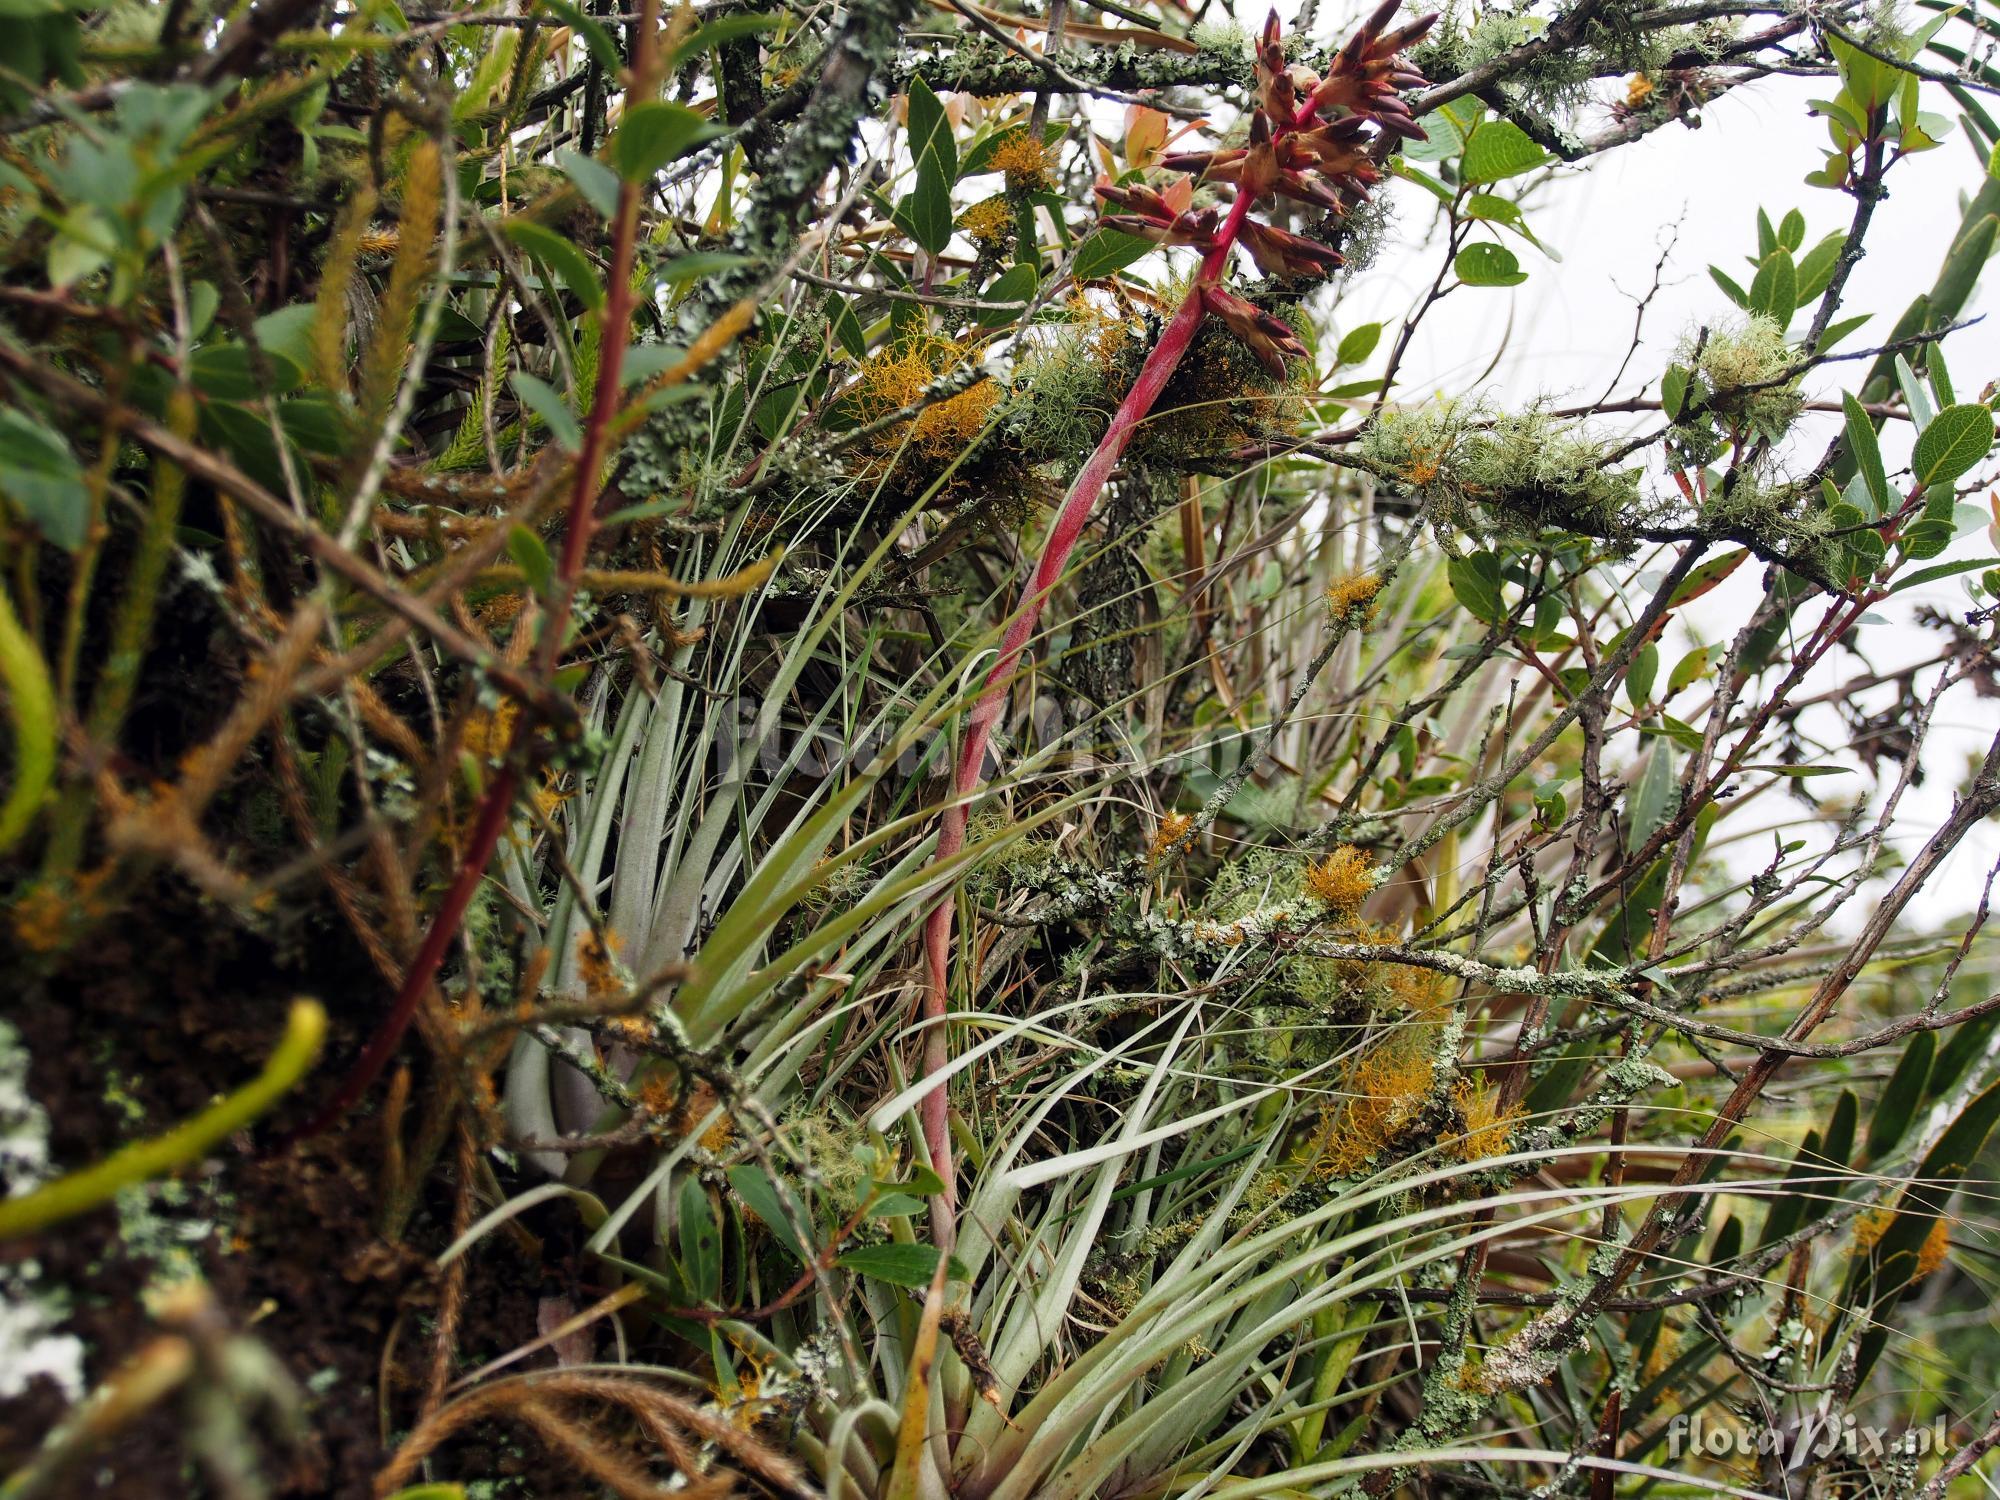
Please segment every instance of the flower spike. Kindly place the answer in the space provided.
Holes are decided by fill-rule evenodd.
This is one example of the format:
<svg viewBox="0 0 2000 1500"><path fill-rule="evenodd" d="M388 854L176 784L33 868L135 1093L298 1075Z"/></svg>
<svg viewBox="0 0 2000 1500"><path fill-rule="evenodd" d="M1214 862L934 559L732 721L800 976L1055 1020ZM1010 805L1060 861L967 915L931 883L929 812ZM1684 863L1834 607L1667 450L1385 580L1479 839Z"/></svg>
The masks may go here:
<svg viewBox="0 0 2000 1500"><path fill-rule="evenodd" d="M1272 314L1210 282L1202 287L1201 293L1206 309L1221 319L1242 342L1247 345L1267 371L1276 379L1285 376L1285 358L1308 358L1309 352L1289 326Z"/></svg>

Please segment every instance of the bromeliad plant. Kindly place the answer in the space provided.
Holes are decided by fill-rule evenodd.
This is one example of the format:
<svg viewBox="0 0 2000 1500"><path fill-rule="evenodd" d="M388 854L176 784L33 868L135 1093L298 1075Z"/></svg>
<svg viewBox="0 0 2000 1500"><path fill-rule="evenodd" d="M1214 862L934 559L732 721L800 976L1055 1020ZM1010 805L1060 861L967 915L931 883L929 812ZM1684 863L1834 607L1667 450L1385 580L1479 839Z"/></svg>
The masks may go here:
<svg viewBox="0 0 2000 1500"><path fill-rule="evenodd" d="M2000 684L1993 392L1964 324L2000 235L2000 182L1977 8L1918 27L1883 6L1533 0L1398 24L1385 6L1339 46L1194 22L1150 0L1016 10L891 0L613 15L550 0L464 10L16 2L0 8L0 154L0 892L12 962L0 1040L0 1325L39 1336L28 1398L50 1435L0 1493L49 1496L101 1472L157 1477L167 1430L221 1493L524 1490L926 1500L1173 1500L1372 1493L1601 1495L1621 1485L1970 1496L2000 1441L1983 1372L1999 1320L1988 1261L2000 1026L1987 894L2000 743L1949 744ZM1683 329L1653 313L1607 397L1577 408L1509 379L1428 396L1431 320L1528 279L1542 197L1596 190L1564 165L1692 122L1718 96L1815 71L1835 154L1802 205L1768 213ZM1943 96L1976 150L1976 186L1910 305L1867 325L1851 273L1906 204L1901 161L1944 140ZM1761 1455L1756 1474L1675 1449L1673 1419L1774 1431L1947 1425L1946 1452ZM1370 253L1424 286L1399 323L1356 320ZM216 1293L157 1297L153 1338L128 1291L197 1269ZM1196 96L1218 119L1214 150L1169 137Z"/></svg>
<svg viewBox="0 0 2000 1500"><path fill-rule="evenodd" d="M935 860L944 865L962 850L972 799L982 780L991 735L1043 607L1062 575L1106 484L1210 315L1224 323L1273 377L1283 378L1286 359L1305 358L1308 352L1285 321L1223 285L1235 248L1240 242L1263 270L1276 277L1322 277L1342 259L1331 246L1249 218L1279 195L1339 215L1381 177L1377 161L1396 138L1424 139L1397 91L1425 82L1402 55L1436 24L1435 12L1388 32L1403 0L1384 0L1339 51L1323 79L1302 65L1287 63L1279 15L1270 11L1255 53L1255 92L1247 147L1166 156L1163 167L1234 188L1225 216L1212 209L1194 212L1152 187L1099 184L1097 195L1127 212L1103 216L1103 225L1162 246L1186 246L1203 252L1198 270L1056 512L1030 577L1006 623L994 662L963 724L949 800L940 815ZM925 923L925 1074L937 1074L949 1061L946 1037L953 902L946 896L932 910ZM942 1084L923 1095L920 1107L931 1161L945 1185L937 1204L937 1232L947 1246L954 1236L951 1143Z"/></svg>

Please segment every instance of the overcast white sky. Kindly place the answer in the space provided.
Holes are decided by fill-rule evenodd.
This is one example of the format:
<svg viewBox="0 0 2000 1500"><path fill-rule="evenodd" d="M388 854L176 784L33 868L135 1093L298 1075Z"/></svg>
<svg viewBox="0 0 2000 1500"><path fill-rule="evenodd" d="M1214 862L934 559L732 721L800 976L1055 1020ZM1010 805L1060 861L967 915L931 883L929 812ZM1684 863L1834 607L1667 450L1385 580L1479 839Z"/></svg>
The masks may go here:
<svg viewBox="0 0 2000 1500"><path fill-rule="evenodd" d="M1672 125L1572 170L1536 194L1528 222L1564 259L1557 265L1508 235L1531 279L1514 291L1461 289L1440 303L1419 333L1398 388L1399 398L1462 393L1504 347L1486 386L1506 406L1519 407L1542 393L1579 402L1601 394L1629 348L1636 301L1648 291L1661 250L1678 234L1661 290L1648 311L1642 344L1616 395L1657 394L1657 376L1687 331L1736 312L1707 275L1712 263L1747 285L1758 206L1777 221L1794 206L1807 218L1807 244L1848 224L1853 200L1801 180L1821 163L1825 125L1807 114L1807 101L1828 91L1821 80L1773 79L1730 93L1707 108L1701 130ZM1878 212L1866 256L1850 280L1846 311L1878 314L1842 347L1861 348L1884 339L1910 297L1930 285L1960 219L1962 195L1978 188L1982 169L1956 130L1940 149L1904 160L1889 174L1890 199ZM1396 183L1399 240L1345 292L1336 321L1342 329L1379 318L1394 326L1436 273L1440 249L1409 244L1429 223L1431 200L1418 189ZM1982 752L2000 718L2000 706L1960 688L1947 701L1926 757L1935 774L1906 797L1894 831L1897 844L1914 849L1947 811L1968 754ZM1919 602L1962 613L1969 605L1959 579L1914 589L1879 607L1897 625L1871 662L1883 670L1936 653L1941 638L1908 622ZM2000 851L2000 827L1989 826L1967 841L1914 918L1940 921L1969 910L1983 875ZM2000 318L1955 335L1949 365L1961 400L2000 375ZM1708 614L1720 630L1740 623L1761 580L1743 569ZM1847 363L1816 372L1812 394L1833 397L1866 366ZM1907 460L1908 426L1891 422L1882 442L1891 466ZM1960 539L1944 559L1994 555L1983 530ZM1800 451L1815 458L1832 432L1816 418ZM1927 84L1925 108L1956 117L1958 111L1941 88ZM1993 312L1992 287L1983 284L1967 316ZM1826 687L1860 668L1850 656L1838 658Z"/></svg>

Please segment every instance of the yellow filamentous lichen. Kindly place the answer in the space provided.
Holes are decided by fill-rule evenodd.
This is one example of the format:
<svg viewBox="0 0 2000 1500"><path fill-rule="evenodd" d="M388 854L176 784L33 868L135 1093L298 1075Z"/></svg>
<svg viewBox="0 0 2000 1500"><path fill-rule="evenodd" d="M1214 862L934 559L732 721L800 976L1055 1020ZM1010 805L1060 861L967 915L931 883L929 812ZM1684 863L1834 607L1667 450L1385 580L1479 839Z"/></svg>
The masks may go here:
<svg viewBox="0 0 2000 1500"><path fill-rule="evenodd" d="M1306 891L1333 911L1344 914L1354 912L1375 888L1376 876L1372 856L1364 850L1351 846L1342 846L1332 851L1326 858L1308 867L1303 882Z"/></svg>
<svg viewBox="0 0 2000 1500"><path fill-rule="evenodd" d="M1371 572L1344 575L1332 581L1325 592L1329 613L1337 620L1346 618L1352 611L1362 611L1363 623L1373 614L1375 601L1382 587L1382 578Z"/></svg>
<svg viewBox="0 0 2000 1500"><path fill-rule="evenodd" d="M1149 861L1157 862L1176 844L1180 841L1193 826L1195 821L1193 815L1174 812L1164 814L1150 842L1149 849Z"/></svg>
<svg viewBox="0 0 2000 1500"><path fill-rule="evenodd" d="M1465 1131L1452 1146L1462 1161L1470 1162L1501 1154L1506 1146L1512 1123L1523 1112L1519 1105L1502 1109L1500 1093L1482 1078L1461 1077L1453 1087L1453 1101L1464 1121Z"/></svg>
<svg viewBox="0 0 2000 1500"><path fill-rule="evenodd" d="M1316 1140L1321 1170L1329 1176L1347 1176L1365 1169L1381 1150L1408 1126L1430 1096L1434 1075L1430 1027L1401 1026L1346 1069L1344 1077L1345 1102L1329 1114Z"/></svg>
<svg viewBox="0 0 2000 1500"><path fill-rule="evenodd" d="M1916 1265L1910 1279L1919 1281L1929 1276L1943 1265L1950 1252L1950 1235L1948 1221L1940 1215L1933 1223L1918 1251ZM1897 1211L1886 1206L1867 1211L1856 1219L1853 1233L1854 1249L1860 1253L1873 1252L1897 1218Z"/></svg>
<svg viewBox="0 0 2000 1500"><path fill-rule="evenodd" d="M970 351L955 340L929 335L897 344L872 355L862 367L850 399L856 417L865 425L917 403L937 381L963 367ZM981 376L964 390L928 405L907 424L897 424L877 436L872 445L877 453L890 458L907 442L910 453L929 462L947 462L963 453L983 432L1002 395L995 381Z"/></svg>
<svg viewBox="0 0 2000 1500"><path fill-rule="evenodd" d="M626 977L618 956L620 944L617 935L608 929L601 931L594 928L585 931L577 946L577 972L586 993L593 1001L604 1002L622 996L627 990Z"/></svg>
<svg viewBox="0 0 2000 1500"><path fill-rule="evenodd" d="M1914 1279L1920 1280L1930 1275L1944 1264L1950 1249L1949 1225L1946 1219L1939 1217L1933 1224L1919 1250Z"/></svg>
<svg viewBox="0 0 2000 1500"><path fill-rule="evenodd" d="M997 145L990 159L990 168L1004 173L1009 191L1020 193L1045 191L1052 186L1049 153L1045 145L1023 130Z"/></svg>
<svg viewBox="0 0 2000 1500"><path fill-rule="evenodd" d="M493 710L477 709L467 717L460 744L462 750L481 760L497 759L505 754L512 741L513 731L520 707L511 700L506 700Z"/></svg>
<svg viewBox="0 0 2000 1500"><path fill-rule="evenodd" d="M1014 229L1014 213L1003 195L994 195L971 205L960 214L957 225L983 250L1004 247Z"/></svg>

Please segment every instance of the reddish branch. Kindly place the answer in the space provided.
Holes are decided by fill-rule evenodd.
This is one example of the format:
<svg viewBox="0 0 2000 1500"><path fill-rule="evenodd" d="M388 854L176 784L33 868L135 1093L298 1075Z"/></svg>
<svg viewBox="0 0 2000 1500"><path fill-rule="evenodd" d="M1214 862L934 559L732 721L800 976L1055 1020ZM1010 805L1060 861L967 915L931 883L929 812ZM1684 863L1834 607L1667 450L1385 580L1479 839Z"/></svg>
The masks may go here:
<svg viewBox="0 0 2000 1500"><path fill-rule="evenodd" d="M614 241L599 365L590 414L585 425L565 521L565 537L541 631L538 655L542 682L553 678L595 524L600 475L618 412L622 369L636 300L632 288L643 184L621 180L614 223ZM518 719L502 762L482 793L454 877L386 1015L331 1100L318 1114L284 1140L284 1147L319 1134L338 1122L380 1075L414 1019L509 824L533 725L528 714ZM643 0L632 72L636 91L651 88L658 0Z"/></svg>

